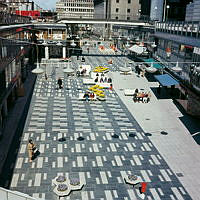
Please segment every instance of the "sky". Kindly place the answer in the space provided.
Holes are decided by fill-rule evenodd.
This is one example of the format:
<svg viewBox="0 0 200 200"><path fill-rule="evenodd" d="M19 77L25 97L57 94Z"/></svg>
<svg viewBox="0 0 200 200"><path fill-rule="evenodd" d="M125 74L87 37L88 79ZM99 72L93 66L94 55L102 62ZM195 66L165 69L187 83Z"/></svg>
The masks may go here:
<svg viewBox="0 0 200 200"><path fill-rule="evenodd" d="M55 9L55 5L58 0L33 0L37 5L46 10L48 10L51 9L49 10Z"/></svg>

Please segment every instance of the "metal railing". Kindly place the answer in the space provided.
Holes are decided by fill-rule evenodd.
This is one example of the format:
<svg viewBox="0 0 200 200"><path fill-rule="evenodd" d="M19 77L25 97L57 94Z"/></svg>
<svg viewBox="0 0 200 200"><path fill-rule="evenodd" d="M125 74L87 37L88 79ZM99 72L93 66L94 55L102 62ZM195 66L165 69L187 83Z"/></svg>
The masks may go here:
<svg viewBox="0 0 200 200"><path fill-rule="evenodd" d="M28 194L24 194L17 191L13 191L2 188L0 188L0 197L5 200L9 200L13 199L18 200L40 200L38 199L37 199L27 195Z"/></svg>
<svg viewBox="0 0 200 200"><path fill-rule="evenodd" d="M199 37L200 35L200 22L198 21L189 22L181 21L173 21L171 22L156 22L155 25L155 30L159 32L164 32L172 34L182 35L184 36Z"/></svg>
<svg viewBox="0 0 200 200"><path fill-rule="evenodd" d="M7 25L16 24L25 23L29 23L31 19L30 17L17 15L15 14L11 14L6 12L0 11L0 25Z"/></svg>
<svg viewBox="0 0 200 200"><path fill-rule="evenodd" d="M21 51L23 46L23 51L26 51L30 46L31 45L25 42L21 41L20 41L9 39L1 38L0 36L0 47L1 45L0 52L0 71L4 69L10 62L18 56L20 56Z"/></svg>
<svg viewBox="0 0 200 200"><path fill-rule="evenodd" d="M139 21L150 22L150 18L148 16L132 14L123 15L115 14L109 15L107 16L104 14L86 13L87 14L73 13L58 13L56 17L55 15L55 20L70 19L88 19L103 20L107 20L126 21Z"/></svg>

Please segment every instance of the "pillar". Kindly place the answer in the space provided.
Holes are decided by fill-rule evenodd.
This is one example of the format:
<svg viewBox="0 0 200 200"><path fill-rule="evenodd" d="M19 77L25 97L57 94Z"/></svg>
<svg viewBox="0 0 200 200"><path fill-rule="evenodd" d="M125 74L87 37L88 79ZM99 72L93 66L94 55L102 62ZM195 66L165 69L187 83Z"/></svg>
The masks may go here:
<svg viewBox="0 0 200 200"><path fill-rule="evenodd" d="M63 49L62 53L63 51L63 58L66 58L66 47L64 45Z"/></svg>
<svg viewBox="0 0 200 200"><path fill-rule="evenodd" d="M47 45L46 47L45 45L45 59L49 59L49 51L47 50L49 50Z"/></svg>

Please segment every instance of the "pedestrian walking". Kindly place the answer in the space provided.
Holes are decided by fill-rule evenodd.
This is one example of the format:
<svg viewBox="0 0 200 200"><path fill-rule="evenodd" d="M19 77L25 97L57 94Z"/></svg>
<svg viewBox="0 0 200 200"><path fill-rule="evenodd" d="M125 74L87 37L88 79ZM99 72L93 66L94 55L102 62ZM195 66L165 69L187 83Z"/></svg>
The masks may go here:
<svg viewBox="0 0 200 200"><path fill-rule="evenodd" d="M45 74L45 80L48 80L48 77L46 73Z"/></svg>
<svg viewBox="0 0 200 200"><path fill-rule="evenodd" d="M60 89L64 88L62 86L62 79L60 78L58 78L57 84L59 85L59 89Z"/></svg>
<svg viewBox="0 0 200 200"><path fill-rule="evenodd" d="M32 159L34 155L34 149L36 148L35 144L34 144L32 139L29 139L29 142L27 148L28 148L28 152L29 162L32 162Z"/></svg>

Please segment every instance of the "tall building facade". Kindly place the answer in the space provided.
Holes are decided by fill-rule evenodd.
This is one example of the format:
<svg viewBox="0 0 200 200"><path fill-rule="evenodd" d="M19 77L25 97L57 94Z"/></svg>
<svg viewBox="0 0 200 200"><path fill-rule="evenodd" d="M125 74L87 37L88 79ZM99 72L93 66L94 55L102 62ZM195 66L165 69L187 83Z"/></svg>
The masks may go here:
<svg viewBox="0 0 200 200"><path fill-rule="evenodd" d="M186 21L200 21L200 0L194 0L194 2L187 5L186 12L185 22Z"/></svg>
<svg viewBox="0 0 200 200"><path fill-rule="evenodd" d="M164 21L175 21L173 20L180 21L184 21L186 13L186 6L192 1L190 0L151 0L151 7L150 18L151 20Z"/></svg>
<svg viewBox="0 0 200 200"><path fill-rule="evenodd" d="M92 0L75 0L77 1L71 0L60 0L56 2L56 10L58 19L65 18L93 18L94 16L94 1Z"/></svg>
<svg viewBox="0 0 200 200"><path fill-rule="evenodd" d="M151 20L155 20L162 21L163 12L163 8L162 10L163 6L164 0L152 0L151 3L150 18Z"/></svg>
<svg viewBox="0 0 200 200"><path fill-rule="evenodd" d="M107 18L119 20L136 20L140 18L140 14L141 10L140 1L138 0L108 0L107 3L107 8L106 10L107 14Z"/></svg>
<svg viewBox="0 0 200 200"><path fill-rule="evenodd" d="M151 1L152 0L140 0L141 6L141 19L147 19L151 16L150 15Z"/></svg>

